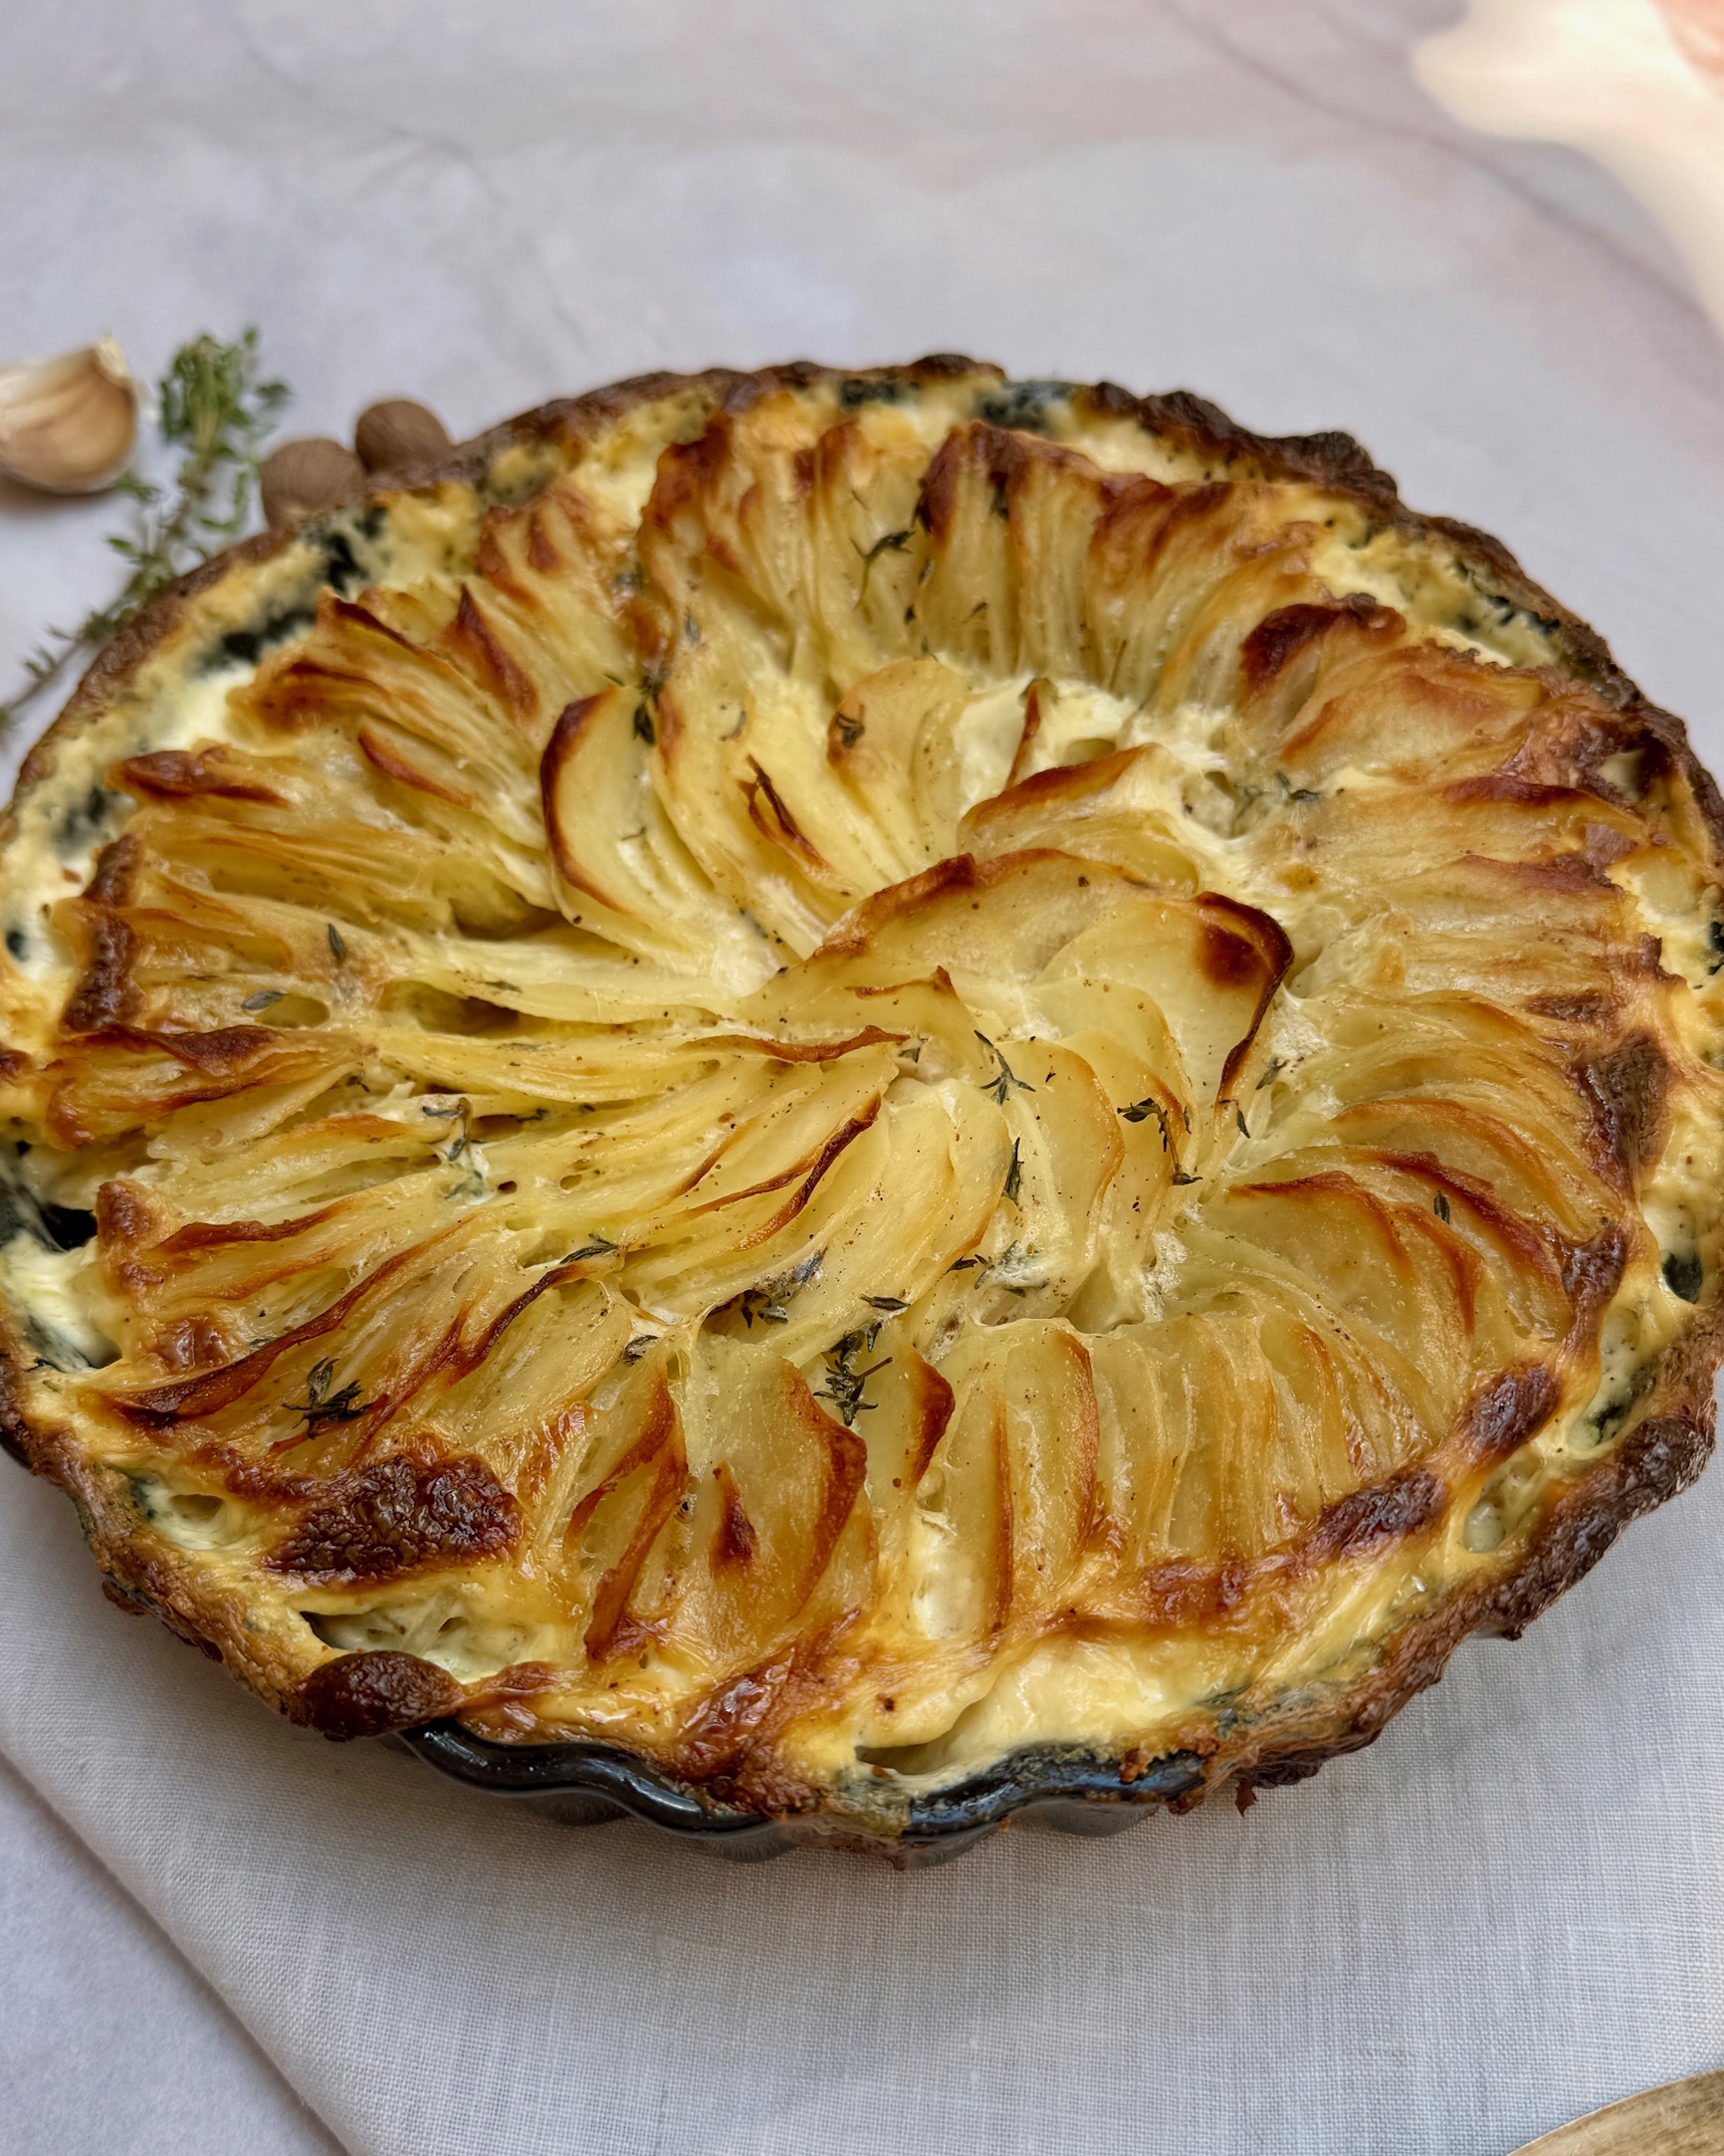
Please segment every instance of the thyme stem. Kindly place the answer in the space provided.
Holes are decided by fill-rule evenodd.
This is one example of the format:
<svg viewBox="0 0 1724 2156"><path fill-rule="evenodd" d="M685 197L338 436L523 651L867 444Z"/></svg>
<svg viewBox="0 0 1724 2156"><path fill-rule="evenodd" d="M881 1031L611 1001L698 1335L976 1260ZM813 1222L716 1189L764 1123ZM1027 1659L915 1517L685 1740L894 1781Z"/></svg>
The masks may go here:
<svg viewBox="0 0 1724 2156"><path fill-rule="evenodd" d="M24 663L25 684L0 711L0 732L10 728L26 706L60 680L76 660L106 642L178 578L242 535L250 518L262 445L289 393L284 383L260 378L257 330L249 327L231 344L204 333L176 350L158 386L160 433L165 444L182 450L171 499L132 470L122 475L115 488L138 506L136 533L110 536L107 543L129 566L125 581L112 601L92 611L73 628L51 628Z"/></svg>

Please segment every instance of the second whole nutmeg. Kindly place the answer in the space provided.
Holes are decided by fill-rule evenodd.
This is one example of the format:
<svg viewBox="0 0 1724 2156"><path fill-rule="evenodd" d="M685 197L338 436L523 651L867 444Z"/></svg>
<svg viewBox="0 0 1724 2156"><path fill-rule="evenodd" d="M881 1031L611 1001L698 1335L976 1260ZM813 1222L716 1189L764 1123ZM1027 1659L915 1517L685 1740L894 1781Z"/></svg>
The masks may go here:
<svg viewBox="0 0 1724 2156"><path fill-rule="evenodd" d="M439 417L427 407L411 399L397 398L375 402L360 414L354 428L354 449L369 473L408 471L440 461L452 447L451 438Z"/></svg>
<svg viewBox="0 0 1724 2156"><path fill-rule="evenodd" d="M273 530L290 530L310 517L324 514L362 495L368 482L441 461L453 444L438 415L411 399L388 399L365 408L356 422L353 450L327 437L302 437L282 444L260 466L260 493L265 519Z"/></svg>
<svg viewBox="0 0 1724 2156"><path fill-rule="evenodd" d="M259 473L260 498L266 521L273 530L282 530L340 506L363 492L367 475L357 456L338 441L322 437L305 437L284 442L263 461Z"/></svg>

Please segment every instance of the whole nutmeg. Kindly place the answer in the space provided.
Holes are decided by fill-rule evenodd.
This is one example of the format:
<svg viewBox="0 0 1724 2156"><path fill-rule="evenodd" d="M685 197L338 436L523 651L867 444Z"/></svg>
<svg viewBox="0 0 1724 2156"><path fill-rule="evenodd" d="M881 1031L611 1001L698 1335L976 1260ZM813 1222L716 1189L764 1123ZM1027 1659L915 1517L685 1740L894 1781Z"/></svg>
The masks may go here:
<svg viewBox="0 0 1724 2156"><path fill-rule="evenodd" d="M441 459L452 446L448 431L433 411L411 399L388 399L373 404L360 414L354 429L354 448L368 472L409 470Z"/></svg>
<svg viewBox="0 0 1724 2156"><path fill-rule="evenodd" d="M365 472L357 457L336 440L311 436L282 443L263 463L260 470L260 494L265 518L272 529L282 530L334 508L364 492Z"/></svg>

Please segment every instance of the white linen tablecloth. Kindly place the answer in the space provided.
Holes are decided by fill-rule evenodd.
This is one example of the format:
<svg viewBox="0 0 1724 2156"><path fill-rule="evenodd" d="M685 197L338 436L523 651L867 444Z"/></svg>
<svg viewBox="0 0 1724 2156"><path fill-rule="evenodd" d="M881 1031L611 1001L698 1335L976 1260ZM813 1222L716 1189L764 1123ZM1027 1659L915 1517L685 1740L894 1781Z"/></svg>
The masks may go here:
<svg viewBox="0 0 1724 2156"><path fill-rule="evenodd" d="M0 1474L0 1751L118 1884L111 1891L16 1788L0 1807L8 1950L0 1967L0 2149L326 2149L248 2039L353 2156L684 2151L753 2156L988 2148L1490 2156L1590 2105L1724 2058L1724 1613L1716 1565L1724 1470L1641 1527L1518 1645L1477 1645L1370 1751L1297 1788L1092 1845L1015 1829L945 1871L909 1876L830 1855L736 1868L628 1826L573 1833L470 1796L376 1746L338 1748L274 1721L206 1662L103 1602L65 1500L6 1466ZM0 358L115 332L148 370L190 331L254 323L297 393L293 428L340 433L376 394L420 394L462 432L541 398L649 367L969 349L1028 373L1199 388L1266 430L1350 426L1421 506L1481 523L1612 639L1624 665L1724 762L1716 620L1724 541L1724 360L1666 248L1606 179L1566 152L1467 137L1409 80L1407 49L1456 11L1436 0L644 0L361 1L318 9L272 0L9 0L0 67ZM106 591L113 503L43 509L0 498L0 658Z"/></svg>

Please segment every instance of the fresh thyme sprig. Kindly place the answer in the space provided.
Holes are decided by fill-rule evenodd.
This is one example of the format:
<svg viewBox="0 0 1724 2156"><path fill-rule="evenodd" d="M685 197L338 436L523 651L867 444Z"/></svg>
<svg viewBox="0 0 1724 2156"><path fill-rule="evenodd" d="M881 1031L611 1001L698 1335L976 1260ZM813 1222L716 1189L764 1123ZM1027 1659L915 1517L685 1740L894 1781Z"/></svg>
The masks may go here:
<svg viewBox="0 0 1724 2156"><path fill-rule="evenodd" d="M289 394L285 383L261 378L257 330L249 327L231 344L205 333L178 348L158 386L159 427L164 443L183 452L171 495L129 470L115 486L139 508L135 534L110 536L108 544L129 566L125 581L110 603L94 609L74 628L52 628L23 664L27 683L0 711L0 732L10 727L27 705L58 681L78 658L102 645L169 585L241 535L249 522L262 446Z"/></svg>

